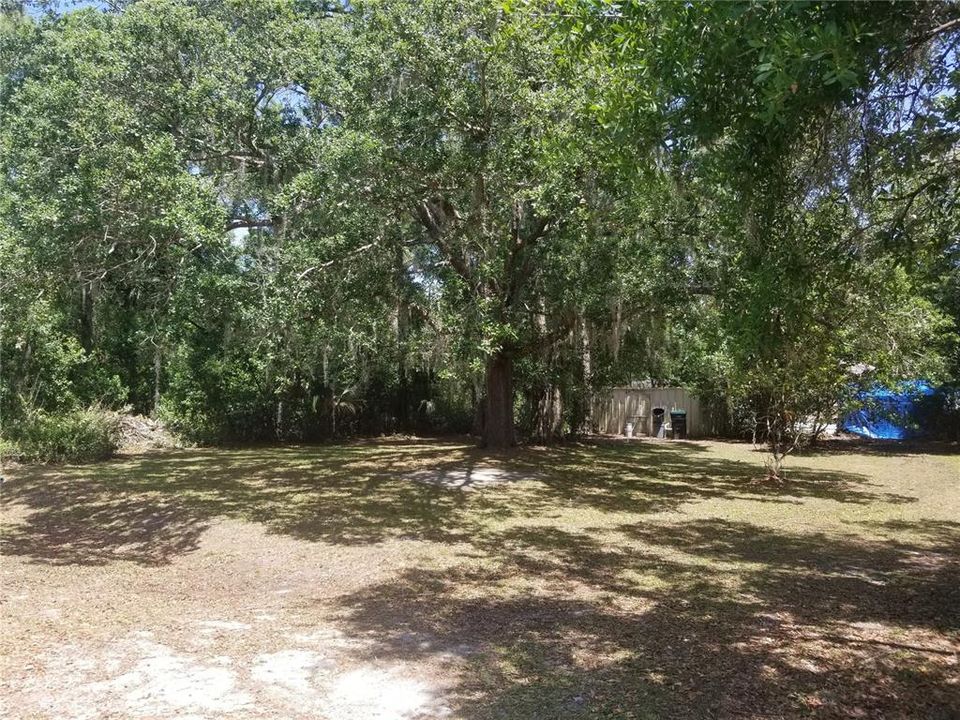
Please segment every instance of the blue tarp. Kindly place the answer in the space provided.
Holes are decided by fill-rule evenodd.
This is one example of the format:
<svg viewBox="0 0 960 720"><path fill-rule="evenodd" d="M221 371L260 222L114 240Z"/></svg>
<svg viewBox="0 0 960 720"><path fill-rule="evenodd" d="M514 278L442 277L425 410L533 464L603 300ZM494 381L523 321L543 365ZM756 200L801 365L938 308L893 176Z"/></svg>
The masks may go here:
<svg viewBox="0 0 960 720"><path fill-rule="evenodd" d="M921 436L923 432L916 413L918 399L935 394L935 390L925 381L912 381L900 384L896 389L891 389L878 387L861 392L858 396L860 407L844 418L840 425L841 429L867 438L902 440Z"/></svg>

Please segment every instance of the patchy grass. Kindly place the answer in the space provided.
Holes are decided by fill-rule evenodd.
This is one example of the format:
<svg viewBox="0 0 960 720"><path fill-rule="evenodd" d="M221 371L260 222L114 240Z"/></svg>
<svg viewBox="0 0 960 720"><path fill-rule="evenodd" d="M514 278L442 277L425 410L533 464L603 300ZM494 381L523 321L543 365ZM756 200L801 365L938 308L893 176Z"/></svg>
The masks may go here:
<svg viewBox="0 0 960 720"><path fill-rule="evenodd" d="M763 457L746 445L703 442L645 442L523 450L491 458L459 443L385 441L325 447L174 451L73 468L18 468L5 486L0 693L15 717L163 717L490 718L957 718L960 714L960 453L947 447L928 454L890 449L814 453L791 461L792 481L777 488L754 482Z"/></svg>

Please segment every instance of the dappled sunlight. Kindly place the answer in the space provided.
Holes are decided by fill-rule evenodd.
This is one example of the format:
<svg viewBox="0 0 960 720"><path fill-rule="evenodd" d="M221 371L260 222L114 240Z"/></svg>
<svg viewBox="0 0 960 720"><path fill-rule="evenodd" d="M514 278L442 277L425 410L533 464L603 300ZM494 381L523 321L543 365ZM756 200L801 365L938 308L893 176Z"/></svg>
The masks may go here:
<svg viewBox="0 0 960 720"><path fill-rule="evenodd" d="M402 536L451 541L468 540L473 526L491 516L525 518L569 508L610 513L664 512L690 502L747 500L764 503L797 504L809 499L855 504L913 502L915 497L876 488L867 478L844 472L804 469L783 489L750 482L757 470L746 452L735 459L718 457L707 443L642 443L527 450L487 458L471 446L453 443L376 444L364 442L347 445L298 448L269 448L228 451L180 451L76 468L53 469L23 468L3 499L6 504L21 509L22 522L13 524L6 539L8 554L31 554L36 561L97 564L124 559L150 564L167 563L174 555L194 550L208 523L219 516L259 522L273 531L324 542L361 543ZM498 491L469 501L462 491L481 489Z"/></svg>
<svg viewBox="0 0 960 720"><path fill-rule="evenodd" d="M699 540L703 530L684 548L681 556L639 555L627 547L591 549L581 536L563 538L547 533L536 554L513 542L501 550L502 569L470 574L410 572L403 580L365 589L345 600L343 622L379 640L378 655L438 654L468 637L479 644L470 675L498 678L488 686L489 708L468 713L468 717L539 716L525 703L539 700L559 714L575 696L595 712L615 714L626 696L646 705L656 716L689 717L706 703L733 715L758 705L776 713L800 712L807 696L835 712L844 707L861 707L871 716L904 713L896 698L911 691L914 676L903 671L908 666L925 677L924 713L941 713L956 705L957 599L960 575L955 554L951 574L931 577L902 570L902 563L918 550L910 546L882 549L851 544L832 549L828 540L819 549L837 553L831 560L808 559L806 546L796 537L760 536L756 545L783 542L786 558L774 566L757 559L755 549L739 543L717 547ZM686 557L715 553L722 563L685 563ZM633 565L638 582L628 582L610 570ZM586 700L574 690L586 686L599 693ZM650 533L668 535L670 528L652 527ZM859 571L878 565L866 579ZM659 680L642 681L653 672ZM574 669L594 668L571 676Z"/></svg>
<svg viewBox="0 0 960 720"><path fill-rule="evenodd" d="M755 483L758 460L748 446L717 443L625 443L520 449L490 457L466 444L422 442L314 447L178 451L77 468L20 468L5 489L4 555L15 575L5 597L18 619L11 636L13 657L43 636L41 661L9 682L27 705L53 693L67 703L166 717L194 714L422 720L426 718L692 717L708 706L720 717L947 717L960 703L957 657L960 650L960 495L950 458L821 456L798 461L794 480L780 487ZM905 473L903 463L922 462L923 477Z"/></svg>

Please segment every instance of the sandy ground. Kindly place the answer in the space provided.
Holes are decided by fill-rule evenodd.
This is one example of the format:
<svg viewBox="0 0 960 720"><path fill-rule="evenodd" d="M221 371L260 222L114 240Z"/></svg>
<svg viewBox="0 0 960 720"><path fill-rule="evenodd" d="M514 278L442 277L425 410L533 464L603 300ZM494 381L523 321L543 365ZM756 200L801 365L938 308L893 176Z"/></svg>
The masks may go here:
<svg viewBox="0 0 960 720"><path fill-rule="evenodd" d="M377 562L381 551L403 562L405 548L338 549L269 534L256 526L228 520L208 529L196 550L163 567L128 564L113 569L30 566L6 558L3 564L4 630L0 693L5 701L0 717L9 718L244 718L363 718L391 720L420 717L447 717L440 678L461 660L455 655L410 663L379 660L367 639L345 635L325 612L325 601L390 575L390 567Z"/></svg>

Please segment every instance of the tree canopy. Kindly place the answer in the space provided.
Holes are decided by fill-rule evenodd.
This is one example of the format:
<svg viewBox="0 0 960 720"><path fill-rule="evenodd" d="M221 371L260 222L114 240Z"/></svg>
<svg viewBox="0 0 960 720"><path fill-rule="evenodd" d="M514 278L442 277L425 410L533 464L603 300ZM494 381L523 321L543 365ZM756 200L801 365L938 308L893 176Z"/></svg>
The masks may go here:
<svg viewBox="0 0 960 720"><path fill-rule="evenodd" d="M22 418L100 404L157 414L198 440L316 439L354 432L475 431L493 448L524 438L548 440L589 430L596 392L631 380L687 385L710 402L715 432L764 432L779 453L811 418L824 422L839 415L862 385L918 378L947 383L960 381L960 236L957 210L960 11L955 3L732 2L656 3L368 0L352 3L293 0L137 0L82 9L8 2L0 28L0 432L11 433Z"/></svg>

